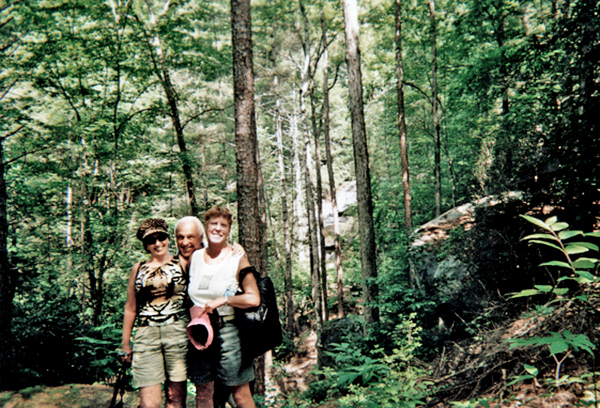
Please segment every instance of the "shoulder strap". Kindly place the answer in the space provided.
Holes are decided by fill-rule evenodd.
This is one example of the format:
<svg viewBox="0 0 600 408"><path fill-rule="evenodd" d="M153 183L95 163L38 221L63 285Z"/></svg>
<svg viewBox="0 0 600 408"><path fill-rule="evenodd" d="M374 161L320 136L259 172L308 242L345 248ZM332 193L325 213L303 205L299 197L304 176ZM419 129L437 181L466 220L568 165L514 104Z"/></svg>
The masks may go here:
<svg viewBox="0 0 600 408"><path fill-rule="evenodd" d="M137 276L140 270L142 265L146 263L146 261L141 261L138 263L138 267L135 273L136 279L137 277Z"/></svg>
<svg viewBox="0 0 600 408"><path fill-rule="evenodd" d="M241 284L248 273L253 273L257 282L261 277L260 275L254 266L249 266L244 268L239 272L239 280L240 284Z"/></svg>

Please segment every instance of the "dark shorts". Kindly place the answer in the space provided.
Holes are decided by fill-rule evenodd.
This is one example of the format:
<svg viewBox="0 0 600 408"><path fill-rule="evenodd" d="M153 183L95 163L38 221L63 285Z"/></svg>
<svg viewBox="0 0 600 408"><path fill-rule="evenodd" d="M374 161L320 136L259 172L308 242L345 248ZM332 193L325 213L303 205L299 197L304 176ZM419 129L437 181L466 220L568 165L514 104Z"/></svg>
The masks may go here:
<svg viewBox="0 0 600 408"><path fill-rule="evenodd" d="M216 377L216 369L219 354L217 345L213 342L211 346L206 349L201 351L195 348L195 347L190 341L189 346L187 359L188 363L188 376L191 382L195 384L205 384L214 381Z"/></svg>
<svg viewBox="0 0 600 408"><path fill-rule="evenodd" d="M243 365L242 360L240 342L237 328L234 321L224 322L224 326L215 331L215 336L213 342L210 347L202 351L197 350L191 343L188 355L188 371L189 379L195 384L204 384L217 379L225 386L234 386L243 384L252 381L254 378L253 362ZM218 323L211 320L214 328L218 327Z"/></svg>
<svg viewBox="0 0 600 408"><path fill-rule="evenodd" d="M242 357L239 334L235 321L224 322L224 326L220 330L219 340L221 347L221 353L219 363L217 366L217 377L225 386L235 386L250 382L254 379L253 360L246 364L242 364Z"/></svg>

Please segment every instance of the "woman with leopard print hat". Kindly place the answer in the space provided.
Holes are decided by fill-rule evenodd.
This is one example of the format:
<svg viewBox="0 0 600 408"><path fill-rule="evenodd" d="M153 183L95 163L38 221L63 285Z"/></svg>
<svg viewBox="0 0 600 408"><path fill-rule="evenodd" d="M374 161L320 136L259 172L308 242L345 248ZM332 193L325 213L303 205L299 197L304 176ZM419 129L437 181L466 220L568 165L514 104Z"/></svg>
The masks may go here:
<svg viewBox="0 0 600 408"><path fill-rule="evenodd" d="M187 296L188 278L180 264L179 257L169 254L169 239L168 226L164 219L152 218L142 222L136 234L137 238L142 241L144 248L150 255L150 260L137 263L133 266L127 288L127 300L124 317L122 347L122 361L132 363L133 384L140 389L140 407L160 407L162 402L162 383L165 383L166 408L180 408L185 406L187 375L186 355L188 348L188 339L186 328L189 320L186 301ZM130 343L133 327L137 319L137 328L132 348Z"/></svg>

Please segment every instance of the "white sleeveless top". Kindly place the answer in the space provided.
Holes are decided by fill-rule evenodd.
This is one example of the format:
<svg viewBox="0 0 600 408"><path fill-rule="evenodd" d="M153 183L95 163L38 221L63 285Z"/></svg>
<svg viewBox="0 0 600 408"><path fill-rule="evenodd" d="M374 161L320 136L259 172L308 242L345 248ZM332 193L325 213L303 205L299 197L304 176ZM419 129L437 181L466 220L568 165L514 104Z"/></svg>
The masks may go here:
<svg viewBox="0 0 600 408"><path fill-rule="evenodd" d="M237 273L241 256L233 256L232 252L226 255L224 259L217 264L212 265L206 264L204 260L205 248L194 252L190 263L188 293L194 305L202 307L209 301L222 296L234 296L239 288L239 284L237 280ZM228 316L234 314L234 308L224 305L217 309L220 316Z"/></svg>

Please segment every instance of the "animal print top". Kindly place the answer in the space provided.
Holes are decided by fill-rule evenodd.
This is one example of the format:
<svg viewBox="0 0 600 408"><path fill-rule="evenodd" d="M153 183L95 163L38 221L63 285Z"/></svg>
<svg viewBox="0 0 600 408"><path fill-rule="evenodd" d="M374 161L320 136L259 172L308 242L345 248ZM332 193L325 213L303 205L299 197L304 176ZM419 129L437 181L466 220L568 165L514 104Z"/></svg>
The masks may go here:
<svg viewBox="0 0 600 408"><path fill-rule="evenodd" d="M187 310L186 303L188 280L187 273L183 272L178 257L174 257L170 262L157 268L150 268L144 262L140 267L137 273L135 283L136 297L138 308L138 326L160 326L170 324L178 320L187 319Z"/></svg>

